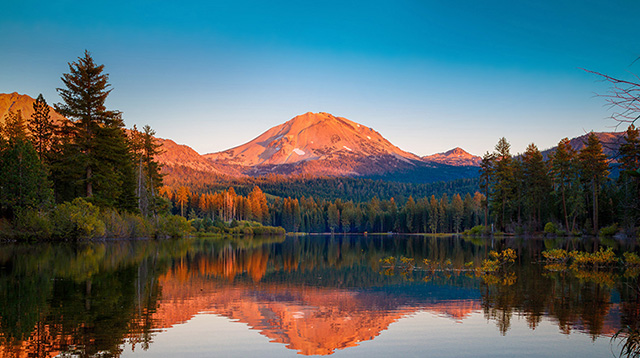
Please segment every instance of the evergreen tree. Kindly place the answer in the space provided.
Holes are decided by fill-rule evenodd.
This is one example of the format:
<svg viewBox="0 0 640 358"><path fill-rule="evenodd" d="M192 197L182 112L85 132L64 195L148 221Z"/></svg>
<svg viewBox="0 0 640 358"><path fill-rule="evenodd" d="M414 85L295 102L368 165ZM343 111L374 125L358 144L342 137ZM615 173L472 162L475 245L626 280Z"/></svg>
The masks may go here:
<svg viewBox="0 0 640 358"><path fill-rule="evenodd" d="M621 204L621 215L625 221L627 226L633 226L640 222L640 144L639 131L632 123L627 129L623 144L619 147L619 159L621 170L619 181L622 193Z"/></svg>
<svg viewBox="0 0 640 358"><path fill-rule="evenodd" d="M434 195L432 195L429 202L428 212L429 214L429 228L431 231L431 233L437 233L438 231L439 215L439 207L438 202Z"/></svg>
<svg viewBox="0 0 640 358"><path fill-rule="evenodd" d="M46 157L46 154L50 148L53 137L55 126L51 120L49 107L41 93L33 104L34 111L28 124L29 131L31 132L31 136L33 140L34 146L39 156L40 160L44 162Z"/></svg>
<svg viewBox="0 0 640 358"><path fill-rule="evenodd" d="M572 185L577 181L578 173L576 163L576 152L570 144L568 138L563 138L558 144L556 150L550 157L551 163L551 168L550 170L553 183L555 188L555 192L558 192L561 199L562 211L566 230L573 231L574 228L569 226L569 218L568 201L576 195L576 187Z"/></svg>
<svg viewBox="0 0 640 358"><path fill-rule="evenodd" d="M592 207L593 229L595 234L598 230L598 195L601 187L609 174L606 155L603 153L601 143L595 134L592 131L587 138L587 142L584 148L580 151L578 155L580 162L581 176L591 192L592 196Z"/></svg>
<svg viewBox="0 0 640 358"><path fill-rule="evenodd" d="M161 172L162 165L154 158L161 153L161 145L154 136L155 132L150 126L144 125L142 132L138 131L135 125L130 132L130 148L135 166L136 188L135 192L138 199L138 208L143 215L156 215L158 210L158 204L161 199L159 192L163 182L163 175Z"/></svg>
<svg viewBox="0 0 640 358"><path fill-rule="evenodd" d="M459 233L462 227L462 223L464 214L464 202L459 194L455 194L452 200L453 218L453 225L455 233Z"/></svg>
<svg viewBox="0 0 640 358"><path fill-rule="evenodd" d="M0 216L11 217L15 214L16 210L27 208L34 209L43 209L52 204L53 196L50 183L48 182L46 169L39 159L36 151L31 143L22 137L19 136L0 143Z"/></svg>
<svg viewBox="0 0 640 358"><path fill-rule="evenodd" d="M525 152L522 156L523 174L523 186L526 198L525 203L527 210L528 217L532 217L533 226L535 230L541 229L542 219L542 207L548 200L548 195L551 190L547 166L541 153L536 146L532 142L527 148Z"/></svg>
<svg viewBox="0 0 640 358"><path fill-rule="evenodd" d="M66 87L57 89L64 103L60 103L55 106L58 112L73 122L74 130L73 143L79 156L78 163L83 171L83 177L77 180L84 185L86 197L93 197L96 180L94 173L99 166L108 164L101 161L99 157L103 149L98 146L106 141L100 141L96 138L102 134L110 134L110 131L100 131L101 127L113 121L119 113L105 109L105 102L111 90L108 81L108 75L103 73L104 65L97 65L87 50L83 57L79 57L77 62L69 63L69 73L63 74L61 79Z"/></svg>
<svg viewBox="0 0 640 358"><path fill-rule="evenodd" d="M21 110L17 110L16 112L9 110L5 118L5 125L0 127L0 133L4 138L4 139L8 141L27 140L27 129Z"/></svg>
<svg viewBox="0 0 640 358"><path fill-rule="evenodd" d="M495 159L494 155L487 152L483 155L480 167L480 187L484 195L485 199L482 204L484 211L484 227L488 226L489 208L488 198L490 197L490 191L491 185L493 178L493 167Z"/></svg>
<svg viewBox="0 0 640 358"><path fill-rule="evenodd" d="M178 203L180 206L180 210L181 216L184 216L184 211L185 205L187 205L190 197L191 195L190 191L186 186L182 186L178 188L176 195L176 199ZM232 218L228 217L230 218L225 217L226 222Z"/></svg>
<svg viewBox="0 0 640 358"><path fill-rule="evenodd" d="M338 230L340 223L340 213L335 203L332 203L328 206L327 211L327 226L328 226L331 233L333 233Z"/></svg>
<svg viewBox="0 0 640 358"><path fill-rule="evenodd" d="M493 215L497 218L496 223L500 230L504 230L511 214L512 202L514 199L514 174L513 161L510 152L510 144L503 136L496 145L494 154L493 177L491 188L491 195L489 201L492 206Z"/></svg>

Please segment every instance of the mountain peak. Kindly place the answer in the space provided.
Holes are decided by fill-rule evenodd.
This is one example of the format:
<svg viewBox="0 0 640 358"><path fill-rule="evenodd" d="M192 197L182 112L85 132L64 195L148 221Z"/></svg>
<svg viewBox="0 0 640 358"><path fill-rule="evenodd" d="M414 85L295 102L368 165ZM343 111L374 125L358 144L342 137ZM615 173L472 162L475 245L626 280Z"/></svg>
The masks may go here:
<svg viewBox="0 0 640 358"><path fill-rule="evenodd" d="M207 154L207 158L217 161L249 167L298 164L314 160L330 161L334 164L342 164L340 169L332 168L324 174L360 174L360 171L347 164L365 158L388 155L402 161L419 160L417 156L401 150L372 129L347 119L324 112L315 113L309 112L297 116L282 124L271 128L250 142L223 152Z"/></svg>
<svg viewBox="0 0 640 358"><path fill-rule="evenodd" d="M434 162L444 164L459 166L479 166L481 161L481 157L472 155L459 147L456 147L448 151L427 156L424 156L422 159L426 161Z"/></svg>
<svg viewBox="0 0 640 358"><path fill-rule="evenodd" d="M447 156L469 156L470 154L461 148L460 147L456 147L452 149L441 154L443 154Z"/></svg>

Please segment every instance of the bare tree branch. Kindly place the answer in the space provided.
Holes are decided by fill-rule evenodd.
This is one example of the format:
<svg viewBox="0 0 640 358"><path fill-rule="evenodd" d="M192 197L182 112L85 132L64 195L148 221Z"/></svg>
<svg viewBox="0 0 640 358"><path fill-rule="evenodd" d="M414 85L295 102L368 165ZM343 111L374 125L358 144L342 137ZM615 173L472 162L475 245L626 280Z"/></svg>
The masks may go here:
<svg viewBox="0 0 640 358"><path fill-rule="evenodd" d="M617 123L615 127L616 129L623 124L633 124L640 119L640 77L634 74L632 74L639 82L634 82L615 78L608 75L582 68L586 72L594 74L601 77L605 81L613 84L606 94L598 94L598 96L603 97L610 108L614 111L610 117Z"/></svg>

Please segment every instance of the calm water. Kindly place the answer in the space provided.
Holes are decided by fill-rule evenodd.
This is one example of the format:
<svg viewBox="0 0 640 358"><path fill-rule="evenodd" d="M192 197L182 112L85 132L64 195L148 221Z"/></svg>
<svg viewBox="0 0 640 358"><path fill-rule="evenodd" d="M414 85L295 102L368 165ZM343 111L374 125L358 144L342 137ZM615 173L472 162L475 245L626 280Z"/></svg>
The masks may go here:
<svg viewBox="0 0 640 358"><path fill-rule="evenodd" d="M302 355L436 357L554 357L561 356L606 357L620 351L617 342L611 342L611 336L623 326L638 326L640 311L637 272L620 270L601 272L554 272L539 262L541 251L551 248L594 250L603 245L617 250L636 250L635 244L611 241L549 239L541 240L511 238L502 240L415 236L369 236L317 236L241 239L201 239L70 244L7 244L0 246L0 357L54 356L193 357L229 357L246 356L274 357ZM513 249L518 253L518 261L504 273L485 276L462 270L467 262L479 266L490 250ZM392 268L380 261L388 256L413 258L417 264L428 258L433 265L454 269L439 270Z"/></svg>

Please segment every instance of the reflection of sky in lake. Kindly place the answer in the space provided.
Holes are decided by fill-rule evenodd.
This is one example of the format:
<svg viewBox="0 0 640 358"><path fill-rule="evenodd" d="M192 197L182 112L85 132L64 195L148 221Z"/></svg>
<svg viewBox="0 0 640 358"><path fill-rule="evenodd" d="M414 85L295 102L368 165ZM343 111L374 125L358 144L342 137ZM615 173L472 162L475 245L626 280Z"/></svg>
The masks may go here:
<svg viewBox="0 0 640 358"><path fill-rule="evenodd" d="M545 318L533 332L528 326L526 320L514 318L511 329L505 337L501 335L493 322L487 321L481 312L475 312L462 322L453 320L430 312L421 311L392 323L389 328L373 340L361 342L358 347L337 350L333 356L338 357L512 357L605 357L611 354L609 338L601 337L593 341L587 334L575 333L568 335L558 334L558 326ZM212 314L199 314L187 323L170 328L156 336L148 351L136 350L135 354L126 348L122 357L138 356L143 357L201 357L205 356L226 357L291 357L300 356L293 350L286 349L283 344L270 343L268 339L243 323L232 321L224 317Z"/></svg>

